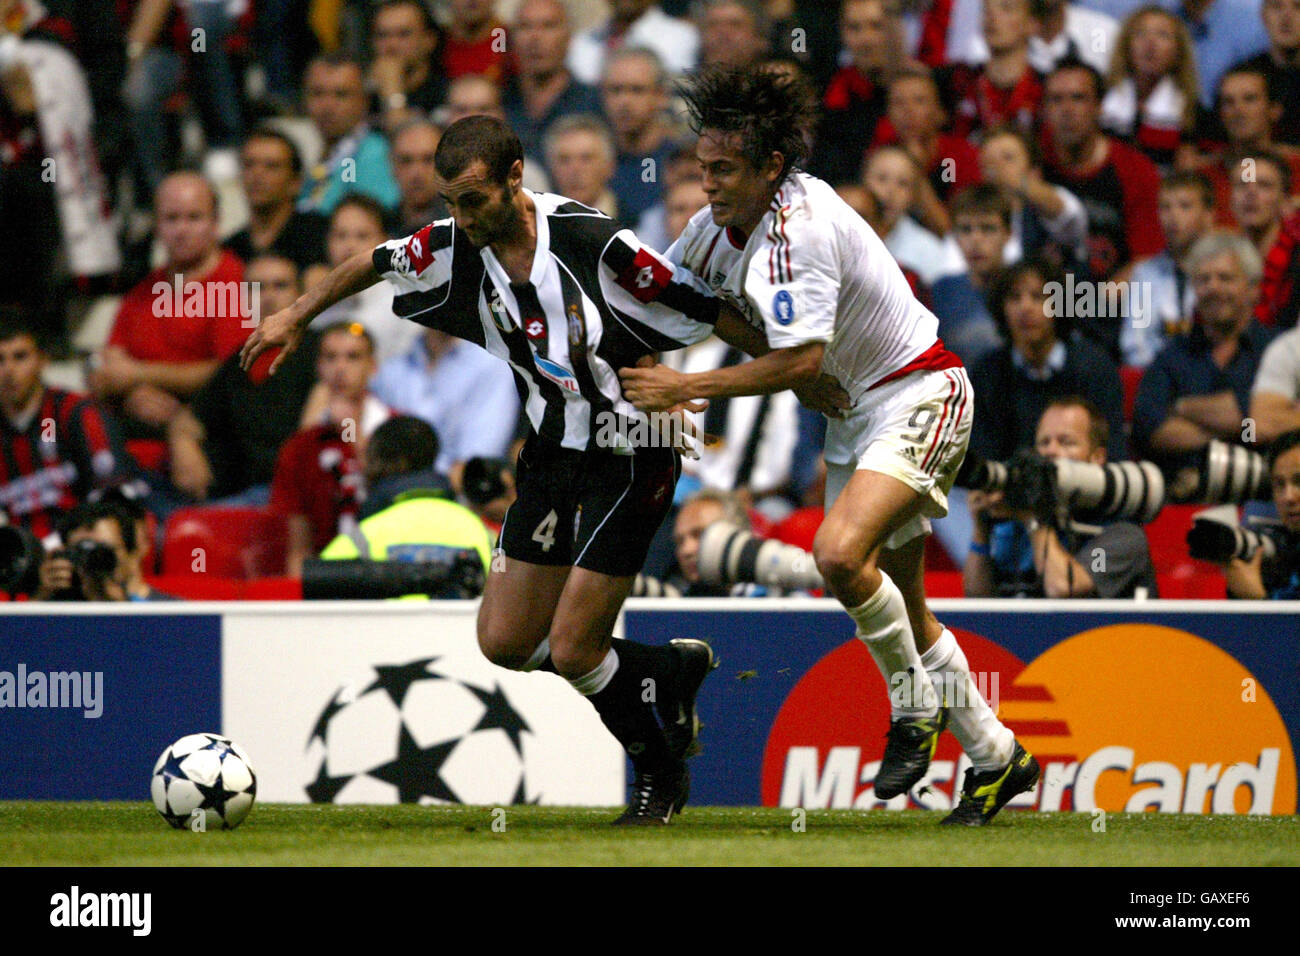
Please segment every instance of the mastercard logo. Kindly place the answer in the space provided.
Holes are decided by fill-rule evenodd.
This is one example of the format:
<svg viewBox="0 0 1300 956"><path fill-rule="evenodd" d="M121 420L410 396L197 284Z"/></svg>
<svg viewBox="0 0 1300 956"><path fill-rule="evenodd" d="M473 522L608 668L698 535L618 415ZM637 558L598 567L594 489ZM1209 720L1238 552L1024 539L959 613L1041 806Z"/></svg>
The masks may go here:
<svg viewBox="0 0 1300 956"><path fill-rule="evenodd" d="M1295 757L1285 724L1262 685L1233 657L1195 634L1153 624L1115 624L1074 635L1027 664L982 636L956 630L977 687L1044 769L1038 787L1008 805L1042 810L1286 814L1297 811ZM764 752L761 787L764 805L827 808L919 807L941 810L951 807L969 762L950 732L942 736L928 776L913 793L885 801L875 797L872 786L883 752L890 711L884 680L864 646L852 640L826 655L794 686L773 723Z"/></svg>

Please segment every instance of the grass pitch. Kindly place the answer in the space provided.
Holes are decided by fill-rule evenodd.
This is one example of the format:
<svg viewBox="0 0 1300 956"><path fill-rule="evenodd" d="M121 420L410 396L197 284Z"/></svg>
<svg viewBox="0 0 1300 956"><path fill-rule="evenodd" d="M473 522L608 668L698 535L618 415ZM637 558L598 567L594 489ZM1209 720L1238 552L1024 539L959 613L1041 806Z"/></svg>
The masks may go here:
<svg viewBox="0 0 1300 956"><path fill-rule="evenodd" d="M504 816L485 807L258 805L239 830L202 833L170 830L148 803L0 803L0 858L6 865L105 866L246 865L272 866L401 865L737 865L1220 866L1297 865L1300 861L1300 821L1295 817L1218 817L1164 814L1111 814L1100 833L1091 814L1045 814L1005 811L988 827L979 830L939 827L940 813L809 811L802 832L795 832L795 813L789 809L690 807L667 828L610 828L617 810L526 806L504 808Z"/></svg>

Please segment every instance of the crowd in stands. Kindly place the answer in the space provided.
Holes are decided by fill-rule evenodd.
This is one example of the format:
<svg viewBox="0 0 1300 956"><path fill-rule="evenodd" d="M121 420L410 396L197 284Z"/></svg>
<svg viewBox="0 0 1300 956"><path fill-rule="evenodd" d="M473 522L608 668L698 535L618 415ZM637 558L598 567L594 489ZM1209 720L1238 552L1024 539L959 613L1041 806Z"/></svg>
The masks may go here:
<svg viewBox="0 0 1300 956"><path fill-rule="evenodd" d="M280 522L285 543L276 572L292 576L321 551L356 554L357 529L382 499L366 445L387 422L422 421L432 433L394 429L433 457L401 471L428 501L467 500L466 471L502 490L525 427L509 367L468 344L393 316L391 287L382 282L319 316L302 348L269 378L270 354L244 373L237 353L257 318L280 310L349 256L446 216L432 161L443 128L463 116L486 113L508 121L526 149L525 186L561 193L604 212L663 250L707 199L673 84L701 68L759 66L791 73L817 89L822 109L808 163L877 231L969 372L977 394L971 453L1003 461L1022 448L1081 461L1151 460L1172 473L1217 439L1269 454L1275 502L1255 508L1300 533L1300 111L1300 0L693 0L0 0L0 461L0 509L35 534L96 535L123 557L112 595L149 599L169 519L197 508L256 509ZM809 544L823 486L822 421L788 394L715 401L695 423L723 439L686 464L673 510L643 572L702 594L694 553L704 524L722 515L797 544ZM1190 564L1177 521L1147 528L1120 522L1083 541L1067 539L989 493L955 491L926 553L970 595L1129 596L1167 586L1172 552L1189 575L1212 576ZM1300 585L1270 578L1255 556L1226 567L1228 592L1241 597L1281 596ZM690 372L739 362L744 356L714 339L662 358ZM66 561L44 571L42 594L68 585ZM125 483L142 489L126 504L91 500ZM510 496L472 510L492 527ZM1103 573L1089 563L1099 539L1111 560ZM1202 591L1224 594L1221 574Z"/></svg>

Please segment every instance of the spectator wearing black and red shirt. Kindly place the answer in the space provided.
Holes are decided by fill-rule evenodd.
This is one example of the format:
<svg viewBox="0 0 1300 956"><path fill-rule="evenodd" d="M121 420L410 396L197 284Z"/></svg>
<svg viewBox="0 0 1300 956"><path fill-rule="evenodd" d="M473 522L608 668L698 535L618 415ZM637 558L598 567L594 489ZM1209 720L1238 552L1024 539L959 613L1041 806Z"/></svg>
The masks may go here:
<svg viewBox="0 0 1300 956"><path fill-rule="evenodd" d="M831 77L822 101L823 117L808 168L811 172L834 185L856 181L860 174L863 157L874 137L877 124L885 116L887 91L900 53L901 29L897 17L883 0L846 0L841 15L840 28L844 54L851 60Z"/></svg>
<svg viewBox="0 0 1300 956"><path fill-rule="evenodd" d="M1253 243L1263 262L1263 271L1255 313L1256 320L1264 325L1288 328L1296 323L1300 300L1296 279L1300 264L1300 213L1292 212L1287 201L1293 186L1291 165L1284 157L1271 151L1257 151L1242 156L1231 176L1230 200L1234 214L1245 236Z"/></svg>
<svg viewBox="0 0 1300 956"><path fill-rule="evenodd" d="M1263 0L1260 13L1270 40L1269 49L1243 61L1240 66L1259 67L1268 76L1273 98L1283 105L1283 112L1274 129L1274 137L1281 142L1300 146L1300 4L1295 0Z"/></svg>
<svg viewBox="0 0 1300 956"><path fill-rule="evenodd" d="M112 420L90 397L44 386L42 378L47 359L34 328L17 309L0 310L0 507L14 524L23 525L42 538L54 531L60 516L82 502L91 491L122 483L132 468Z"/></svg>
<svg viewBox="0 0 1300 956"><path fill-rule="evenodd" d="M1156 206L1161 177L1153 163L1139 151L1101 132L1100 121L1103 84L1099 73L1082 62L1066 60L1045 80L1043 106L1044 169L1046 181L1065 187L1083 202L1089 221L1089 267L1094 279L1107 279L1131 261L1157 254L1164 246Z"/></svg>
<svg viewBox="0 0 1300 956"><path fill-rule="evenodd" d="M985 0L983 7L983 34L989 50L989 60L977 66L960 65L953 69L949 78L950 98L954 105L953 133L965 138L988 127L1013 125L1027 131L1032 129L1036 123L1043 92L1041 76L1030 66L1029 43L1037 28L1028 0Z"/></svg>

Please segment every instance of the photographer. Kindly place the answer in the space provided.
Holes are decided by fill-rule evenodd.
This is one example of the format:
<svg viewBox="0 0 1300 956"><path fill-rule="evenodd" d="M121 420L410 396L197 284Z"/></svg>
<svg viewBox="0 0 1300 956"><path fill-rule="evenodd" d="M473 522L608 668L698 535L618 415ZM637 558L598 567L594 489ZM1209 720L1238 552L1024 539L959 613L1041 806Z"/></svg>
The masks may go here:
<svg viewBox="0 0 1300 956"><path fill-rule="evenodd" d="M155 590L144 581L142 566L148 543L139 536L136 521L125 507L115 502L101 501L79 505L66 515L59 528L64 547L46 554L39 571L39 585L32 595L33 600L88 601L147 601L176 600L173 596Z"/></svg>
<svg viewBox="0 0 1300 956"><path fill-rule="evenodd" d="M1155 572L1142 528L1127 522L1117 522L1081 542L1068 540L1060 531L1039 523L1032 511L1009 508L1002 492L970 491L968 501L974 524L970 553L963 568L964 593L968 596L1045 596L1053 598L1080 597L1132 597L1139 586L1156 595ZM1110 427L1098 408L1086 398L1070 396L1052 400L1039 419L1033 449L1044 458L1062 458L1101 465L1105 462Z"/></svg>
<svg viewBox="0 0 1300 956"><path fill-rule="evenodd" d="M1263 548L1256 548L1248 560L1235 557L1222 565L1229 596L1238 599L1260 600L1264 599L1285 600L1300 599L1300 533L1300 430L1292 430L1281 435L1269 449L1268 458L1273 497L1282 525L1277 532L1267 532L1277 546L1277 559L1265 562Z"/></svg>

